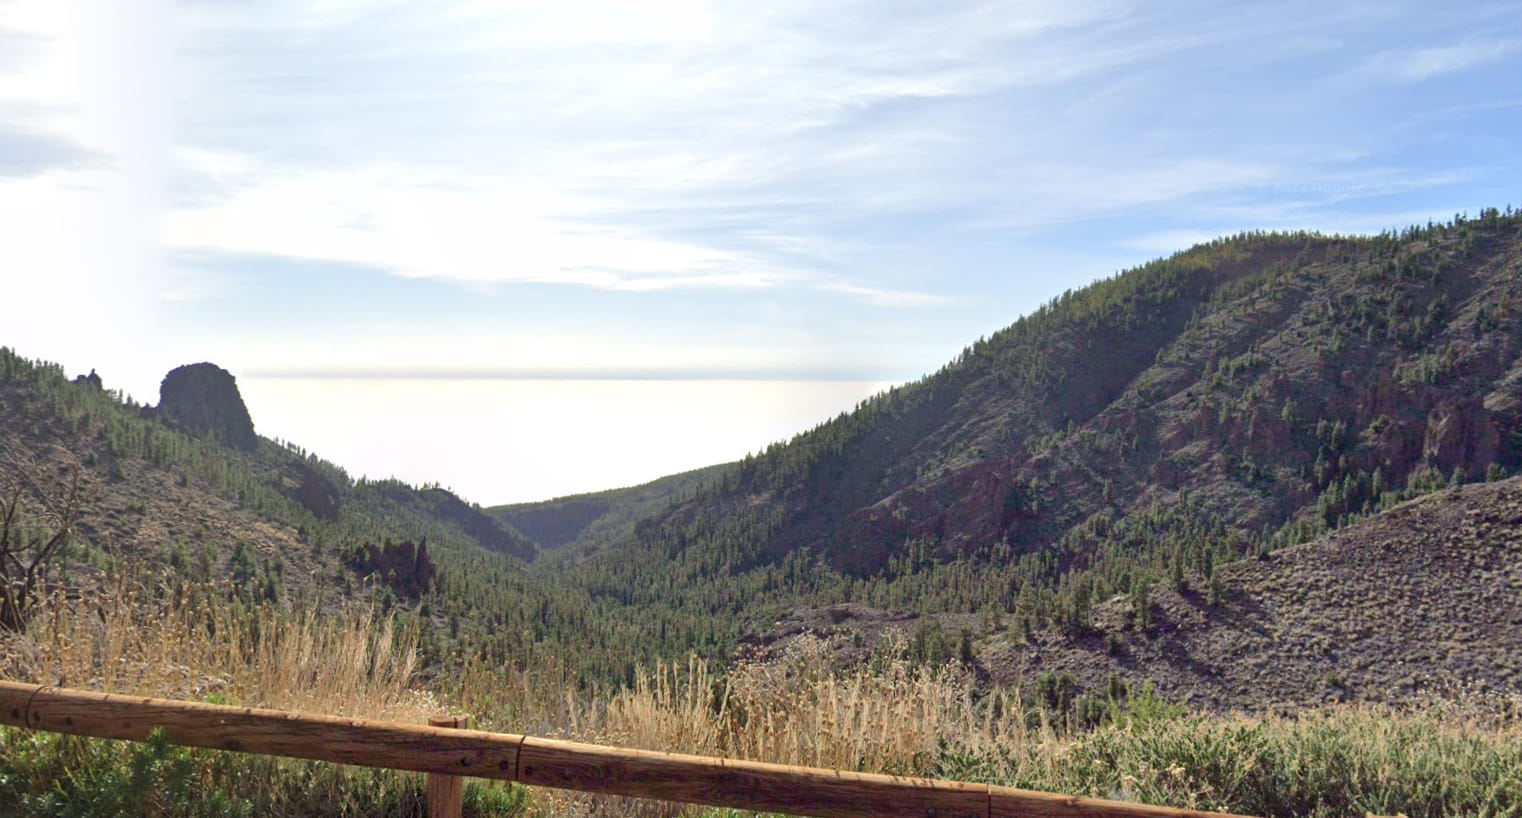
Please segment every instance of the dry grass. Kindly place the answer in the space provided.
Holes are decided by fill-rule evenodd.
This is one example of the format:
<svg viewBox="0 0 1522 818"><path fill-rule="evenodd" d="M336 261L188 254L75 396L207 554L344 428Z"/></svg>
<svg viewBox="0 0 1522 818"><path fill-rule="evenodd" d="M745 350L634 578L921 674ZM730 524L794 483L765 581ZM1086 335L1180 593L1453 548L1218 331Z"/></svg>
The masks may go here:
<svg viewBox="0 0 1522 818"><path fill-rule="evenodd" d="M632 688L577 697L554 661L530 673L469 666L442 693L453 708L469 713L486 728L631 747L841 769L925 774L932 769L937 748L953 743L980 752L1004 743L1045 744L1059 741L1050 728L1027 729L1024 720L1001 715L1023 712L1017 696L1010 692L975 693L970 675L958 668L915 666L894 657L846 673L831 670L823 642L805 637L792 644L782 658L768 662L742 662L723 675L695 656L684 664L664 664L637 670Z"/></svg>
<svg viewBox="0 0 1522 818"><path fill-rule="evenodd" d="M902 659L886 658L873 666L842 673L831 670L823 642L806 637L796 641L780 659L764 663L744 662L722 675L700 659L637 670L633 686L604 695L575 696L564 682L568 675L552 661L538 672L495 671L469 667L446 696L455 709L471 713L486 728L543 735L618 746L808 766L923 776L936 774L944 747L959 747L978 754L1012 743L1034 750L1020 757L1028 776L1055 762L1063 740L1048 726L1029 730L1022 718L1003 718L1002 713L1023 713L1017 697L1009 692L975 696L971 677L954 667L914 667ZM684 813L681 806L631 799L595 797L545 790L535 800L551 815L667 816Z"/></svg>
<svg viewBox="0 0 1522 818"><path fill-rule="evenodd" d="M3 642L0 671L6 678L115 691L421 722L441 705L471 714L477 727L615 745L833 768L987 781L1053 791L1258 814L1522 814L1522 726L1489 707L1468 713L1451 705L1403 710L1365 706L1286 717L1216 717L1130 707L1106 728L1073 732L1028 719L1019 698L1009 693L974 693L972 680L960 669L910 666L890 646L874 664L846 672L830 670L823 644L802 638L779 660L741 663L725 674L698 660L640 671L629 689L576 693L566 663L538 656L527 672L469 664L423 691L414 686L415 635L371 611L282 610L230 601L224 590L203 588L156 596L125 582L87 604L52 601L27 632ZM411 785L404 776L318 779L311 769L268 764L246 785L271 788L269 803L293 803L290 793L319 781L337 803L364 804L377 788L404 800ZM543 815L671 816L692 810L674 805L546 791L535 792L532 809Z"/></svg>
<svg viewBox="0 0 1522 818"><path fill-rule="evenodd" d="M416 658L416 635L367 608L326 612L315 606L292 610L231 600L217 587L188 586L171 593L152 594L135 582L124 581L85 600L50 599L26 632L8 640L0 657L0 674L9 679L95 690L419 722L440 708L430 694L411 687Z"/></svg>

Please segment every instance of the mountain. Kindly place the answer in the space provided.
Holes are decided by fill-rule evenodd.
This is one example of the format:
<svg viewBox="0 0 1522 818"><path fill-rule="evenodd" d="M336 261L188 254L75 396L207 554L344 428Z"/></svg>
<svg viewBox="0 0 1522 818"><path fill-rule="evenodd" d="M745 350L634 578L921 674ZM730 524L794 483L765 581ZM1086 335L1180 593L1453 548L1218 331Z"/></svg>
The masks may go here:
<svg viewBox="0 0 1522 818"><path fill-rule="evenodd" d="M661 511L732 470L735 463L705 467L665 477L637 486L569 496L544 501L496 506L486 511L531 539L539 548L555 550L569 547L573 550L591 549L626 538L632 531L635 521Z"/></svg>
<svg viewBox="0 0 1522 818"><path fill-rule="evenodd" d="M190 578L242 575L241 583L270 599L286 593L334 593L366 579L353 569L358 554L396 539L431 543L450 574L521 575L537 550L522 534L440 488L413 488L395 481L354 481L341 469L298 448L257 437L232 375L209 362L177 368L165 378L160 405L150 409L108 388L96 372L69 382L57 365L28 360L0 346L0 450L6 470L58 475L79 472L83 502L65 585L89 584L91 573L131 566L143 571L155 565Z"/></svg>
<svg viewBox="0 0 1522 818"><path fill-rule="evenodd" d="M1177 574L1213 575L1216 566L1305 542L1448 484L1490 479L1522 469L1522 215L1487 208L1480 216L1370 237L1251 233L1205 244L1069 293L973 346L937 373L865 401L852 412L747 459L685 500L638 522L627 538L603 548L578 570L588 593L639 610L660 607L737 623L715 637L723 643L761 632L792 610L851 604L911 614L978 613L1027 633L1088 628L1094 601L1139 593Z"/></svg>

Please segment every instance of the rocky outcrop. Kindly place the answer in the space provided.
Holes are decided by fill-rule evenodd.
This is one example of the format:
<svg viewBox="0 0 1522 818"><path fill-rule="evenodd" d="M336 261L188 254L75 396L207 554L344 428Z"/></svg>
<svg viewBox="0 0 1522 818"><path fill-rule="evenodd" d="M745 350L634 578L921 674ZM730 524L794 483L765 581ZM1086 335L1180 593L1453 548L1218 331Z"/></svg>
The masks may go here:
<svg viewBox="0 0 1522 818"><path fill-rule="evenodd" d="M242 399L234 377L227 371L213 364L204 362L179 367L169 372L161 383L159 404L156 415L161 421L196 436L210 437L226 447L251 452L257 448L258 439L249 413Z"/></svg>
<svg viewBox="0 0 1522 818"><path fill-rule="evenodd" d="M363 576L374 576L400 594L416 597L432 588L438 577L438 569L430 557L424 540L416 545L410 541L395 543L388 542L383 546L365 544L352 553L348 561L350 567Z"/></svg>
<svg viewBox="0 0 1522 818"><path fill-rule="evenodd" d="M103 381L94 369L92 368L88 375L81 375L76 377L73 382L76 384L97 390L103 390Z"/></svg>
<svg viewBox="0 0 1522 818"><path fill-rule="evenodd" d="M1457 471L1469 478L1483 476L1487 466L1496 460L1498 437L1495 425L1483 406L1479 396L1460 401L1449 401L1441 404L1430 413L1422 452L1428 464L1445 474Z"/></svg>

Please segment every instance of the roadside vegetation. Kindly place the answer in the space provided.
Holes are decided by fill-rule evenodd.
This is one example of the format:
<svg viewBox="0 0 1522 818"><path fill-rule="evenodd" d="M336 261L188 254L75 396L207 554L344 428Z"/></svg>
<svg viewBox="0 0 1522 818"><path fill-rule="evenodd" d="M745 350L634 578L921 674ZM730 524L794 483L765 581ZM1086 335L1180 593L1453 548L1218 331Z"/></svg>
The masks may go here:
<svg viewBox="0 0 1522 818"><path fill-rule="evenodd" d="M544 656L529 669L497 668L470 661L453 673L425 679L417 674L417 632L369 608L245 602L216 584L149 587L129 577L91 601L48 599L25 632L6 636L1 671L9 680L422 723L439 710L469 713L480 728L627 746L866 771L966 780L1142 802L1257 815L1337 816L1366 814L1513 816L1522 814L1522 715L1517 701L1500 698L1399 709L1364 705L1280 715L1228 716L1191 713L1117 681L1106 694L1069 702L1049 680L1032 694L982 689L961 665L914 662L906 638L891 638L865 665L833 671L816 640L799 639L783 655L722 670L700 660L640 669L630 686L577 689L571 664ZM0 802L20 805L22 814L44 816L423 815L422 775L170 747L161 741L129 743L2 729L0 733ZM468 815L675 815L694 808L475 782L468 787Z"/></svg>

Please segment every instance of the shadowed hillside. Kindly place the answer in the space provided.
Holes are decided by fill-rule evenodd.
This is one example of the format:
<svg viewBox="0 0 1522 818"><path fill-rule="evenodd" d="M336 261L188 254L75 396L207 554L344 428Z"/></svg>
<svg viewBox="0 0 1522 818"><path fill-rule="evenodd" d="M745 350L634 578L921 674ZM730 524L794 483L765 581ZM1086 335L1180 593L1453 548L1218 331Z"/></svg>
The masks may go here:
<svg viewBox="0 0 1522 818"><path fill-rule="evenodd" d="M180 368L166 378L165 405L154 412L109 389L109 373L67 381L59 367L22 358L0 347L0 450L8 472L29 470L63 479L77 470L81 485L81 516L67 551L50 566L50 583L84 588L126 568L155 567L166 583L227 578L231 592L250 602L273 602L288 596L351 596L377 589L385 593L432 586L436 572L444 589L435 607L467 616L492 600L476 583L493 586L497 595L517 596L526 585L524 561L535 555L533 544L504 524L442 489L417 489L395 481L353 481L343 470L296 447L252 436L252 427L229 373L207 363ZM422 573L363 570L365 555L395 540L427 541L437 562L415 560Z"/></svg>
<svg viewBox="0 0 1522 818"><path fill-rule="evenodd" d="M1134 599L1120 599L1095 606L1091 627L1080 633L1045 632L1027 642L1000 640L983 657L995 680L1017 683L1044 673L1073 675L1081 689L1102 690L1114 675L1137 684L1152 679L1166 697L1217 709L1265 709L1273 705L1303 706L1346 701L1398 702L1431 697L1495 695L1522 690L1522 572L1522 478L1452 489L1418 499L1310 543L1219 568L1213 592L1199 575L1188 576L1178 590L1165 585L1151 591L1145 616L1139 616Z"/></svg>

